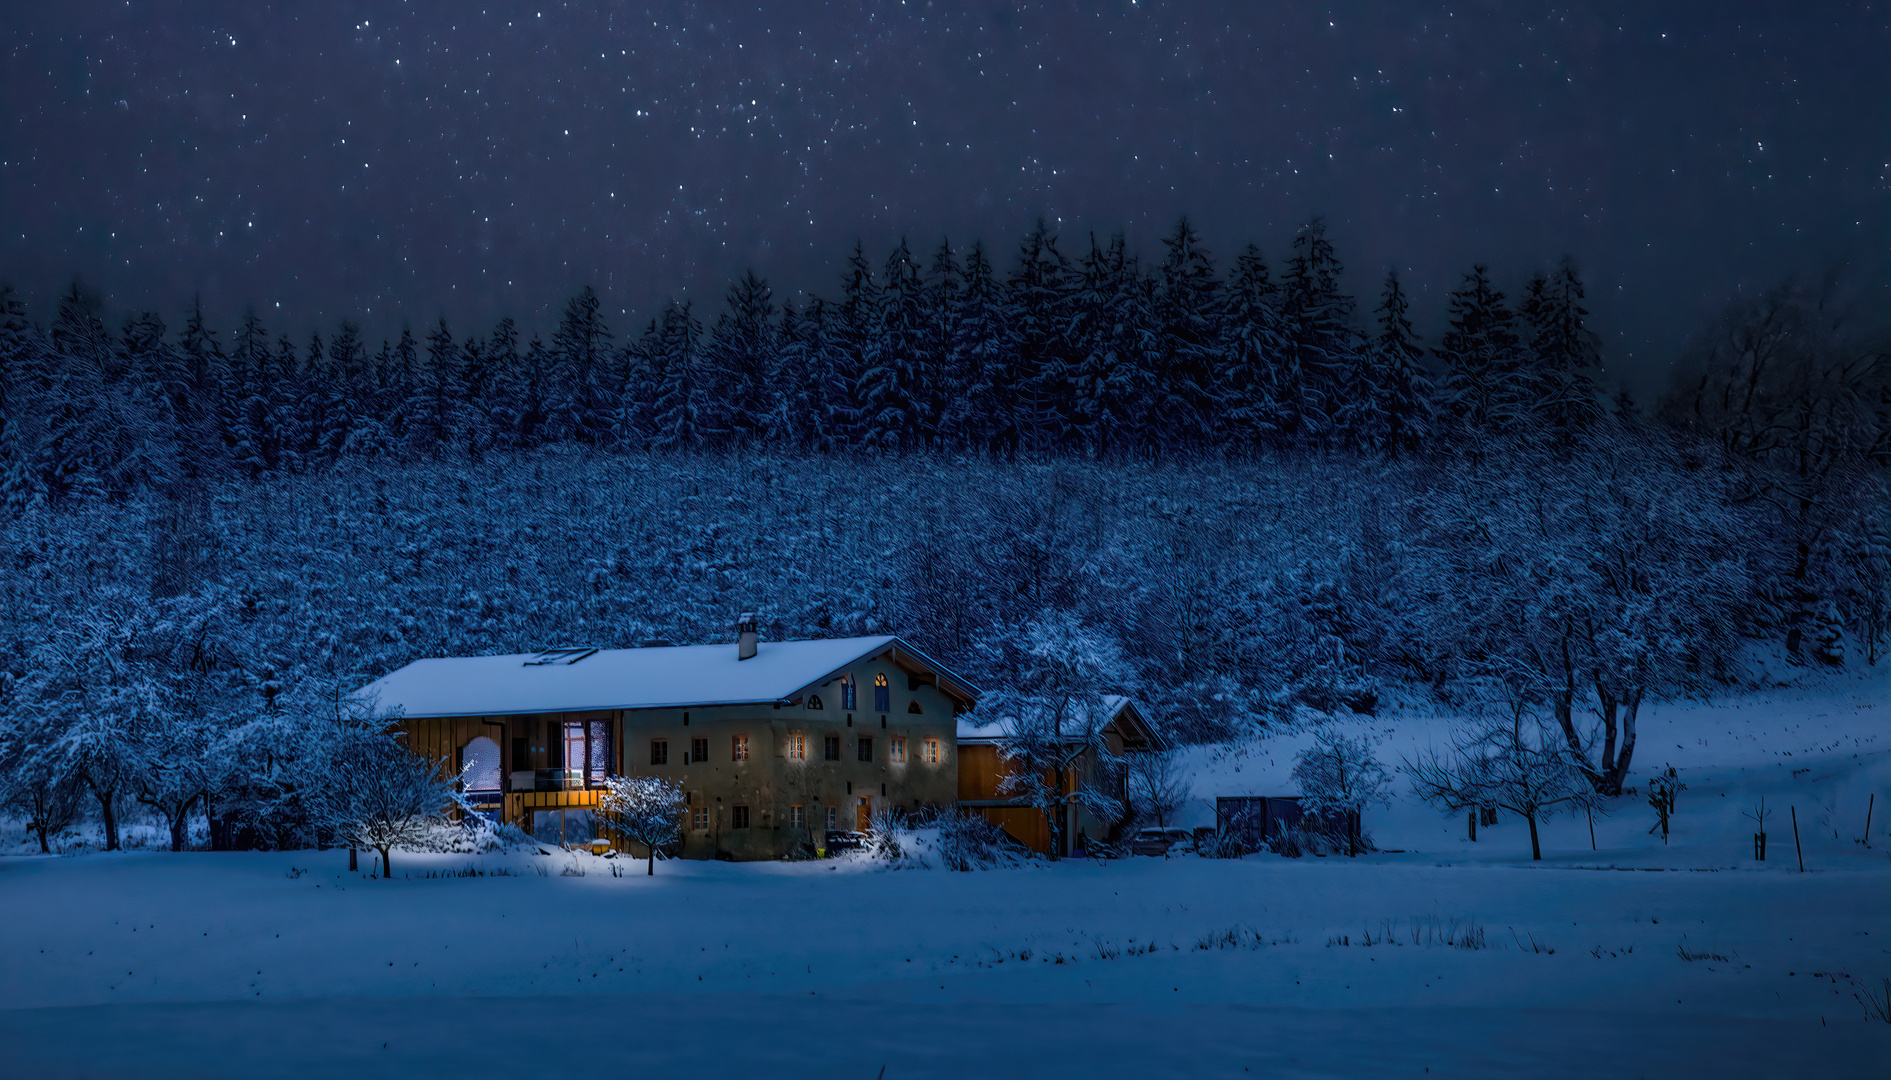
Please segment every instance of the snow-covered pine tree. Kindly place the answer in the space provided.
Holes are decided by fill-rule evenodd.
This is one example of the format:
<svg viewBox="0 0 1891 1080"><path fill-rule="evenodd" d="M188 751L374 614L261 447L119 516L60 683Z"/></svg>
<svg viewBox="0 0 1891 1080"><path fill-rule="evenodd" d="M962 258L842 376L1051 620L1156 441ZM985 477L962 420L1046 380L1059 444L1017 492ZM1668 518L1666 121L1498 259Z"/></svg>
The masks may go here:
<svg viewBox="0 0 1891 1080"><path fill-rule="evenodd" d="M555 372L548 399L549 424L552 439L597 447L608 442L612 404L606 385L612 336L600 313L600 301L589 285L567 301L551 346Z"/></svg>
<svg viewBox="0 0 1891 1080"><path fill-rule="evenodd" d="M1284 402L1299 400L1302 394L1294 364L1296 353L1288 347L1276 304L1278 292L1259 248L1250 243L1236 259L1235 272L1228 285L1220 374L1222 409L1218 442L1236 452L1248 452L1273 442L1282 428Z"/></svg>
<svg viewBox="0 0 1891 1080"><path fill-rule="evenodd" d="M1476 263L1450 297L1450 318L1448 328L1432 351L1445 367L1440 387L1440 409L1461 436L1515 431L1528 422L1536 396L1528 377L1514 313L1506 306L1504 294L1492 285L1485 265Z"/></svg>
<svg viewBox="0 0 1891 1080"><path fill-rule="evenodd" d="M1019 407L1015 395L1015 327L1009 320L1005 293L981 244L975 242L967 253L964 270L964 283L952 347L952 368L962 373L958 380L962 387L941 426L948 445L980 453L1016 452L1019 420L1013 413Z"/></svg>
<svg viewBox="0 0 1891 1080"><path fill-rule="evenodd" d="M1065 329L1069 318L1073 283L1069 263L1057 247L1057 238L1041 218L1020 244L1018 264L1007 281L1006 309L1014 332L1015 348L1009 352L992 397L1000 412L995 421L997 445L993 449L1012 459L1020 449L1039 452L1065 444L1072 437L1071 382L1072 372Z"/></svg>
<svg viewBox="0 0 1891 1080"><path fill-rule="evenodd" d="M689 451L700 449L705 439L704 420L708 392L700 347L701 325L692 313L690 300L673 304L662 315L657 346L661 359L662 380L654 403L652 447L660 450Z"/></svg>
<svg viewBox="0 0 1891 1080"><path fill-rule="evenodd" d="M1433 435L1435 423L1433 408L1436 390L1423 362L1424 354L1409 320L1409 303L1395 270L1389 270L1377 314L1380 330L1371 347L1374 364L1375 411L1382 421L1380 448L1389 459L1420 450Z"/></svg>
<svg viewBox="0 0 1891 1080"><path fill-rule="evenodd" d="M1537 421L1564 446L1574 442L1603 416L1602 395L1592 376L1601 369L1599 338L1586 326L1587 309L1583 307L1584 290L1572 260L1565 256L1553 275L1535 274L1527 285L1521 313L1531 329L1529 345L1530 375L1537 395L1533 406Z"/></svg>
<svg viewBox="0 0 1891 1080"><path fill-rule="evenodd" d="M1167 253L1159 272L1154 313L1156 334L1154 351L1157 361L1152 380L1154 422L1149 431L1158 447L1169 453L1190 453L1206 447L1219 421L1221 388L1217 384L1221 331L1220 288L1211 259L1194 227L1184 217L1163 241Z"/></svg>
<svg viewBox="0 0 1891 1080"><path fill-rule="evenodd" d="M705 443L748 448L762 442L769 410L770 374L776 363L775 314L771 288L751 270L728 289L724 307L704 347L704 374L710 385L706 395L703 425Z"/></svg>
<svg viewBox="0 0 1891 1080"><path fill-rule="evenodd" d="M891 453L920 449L931 422L920 411L929 395L924 384L927 334L923 277L904 237L886 260L879 282L878 299L866 336L859 390L864 446Z"/></svg>
<svg viewBox="0 0 1891 1080"><path fill-rule="evenodd" d="M1073 425L1091 456L1102 460L1132 450L1143 410L1151 389L1144 364L1146 341L1153 336L1146 307L1139 303L1140 273L1128 256L1123 235L1118 234L1103 248L1092 234L1090 250L1079 266L1077 291L1073 298L1071 347L1076 358L1071 383Z"/></svg>
<svg viewBox="0 0 1891 1080"><path fill-rule="evenodd" d="M1343 268L1321 220L1315 218L1302 228L1294 239L1294 253L1282 282L1281 317L1290 356L1285 366L1299 385L1299 396L1282 399L1280 431L1284 444L1311 445L1330 439L1339 403L1337 389L1359 345L1352 319L1356 301L1338 287Z"/></svg>

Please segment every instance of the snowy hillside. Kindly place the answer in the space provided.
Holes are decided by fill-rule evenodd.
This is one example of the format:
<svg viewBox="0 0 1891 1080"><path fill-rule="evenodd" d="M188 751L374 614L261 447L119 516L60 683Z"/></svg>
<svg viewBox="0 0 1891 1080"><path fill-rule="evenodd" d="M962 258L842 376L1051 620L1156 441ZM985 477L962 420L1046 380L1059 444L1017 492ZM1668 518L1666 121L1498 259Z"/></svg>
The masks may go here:
<svg viewBox="0 0 1891 1080"><path fill-rule="evenodd" d="M1391 1072L1469 1076L1880 1076L1891 1055L1891 1026L1869 1011L1891 966L1891 814L1878 805L1869 849L1861 841L1869 793L1891 797L1884 681L1872 678L1719 703L1646 709L1636 775L1673 763L1683 783L1669 845L1647 832L1654 813L1634 797L1597 823L1593 852L1584 819L1547 822L1544 863L1531 864L1521 824L1507 820L1466 841L1464 824L1403 799L1366 820L1385 853L1357 858L1144 858L962 873L851 861L755 864L661 863L652 879L637 865L570 854L402 855L393 882L345 872L346 853L143 853L0 859L0 1044L19 1075L393 1076L549 1061L604 1062L650 1075L911 1076L1383 1075ZM1294 737L1195 751L1196 816L1214 794L1285 794ZM1443 720L1378 725L1387 760L1444 734ZM1754 863L1744 810L1763 793L1774 811L1769 862ZM1797 811L1807 873L1797 872L1787 808Z"/></svg>

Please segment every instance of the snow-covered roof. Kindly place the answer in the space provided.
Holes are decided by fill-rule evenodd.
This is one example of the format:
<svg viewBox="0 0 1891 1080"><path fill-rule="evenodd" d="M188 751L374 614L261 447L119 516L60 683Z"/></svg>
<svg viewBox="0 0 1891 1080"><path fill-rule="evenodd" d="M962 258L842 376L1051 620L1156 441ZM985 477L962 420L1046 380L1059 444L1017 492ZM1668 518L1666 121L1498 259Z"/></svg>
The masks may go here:
<svg viewBox="0 0 1891 1080"><path fill-rule="evenodd" d="M1144 721L1132 698L1121 695L1102 695L1101 700L1108 718L1104 727L1126 720L1134 730L1121 732L1127 736L1137 736L1160 748L1164 745L1159 734ZM1009 720L1002 718L979 718L975 713L959 717L957 724L957 739L961 744L994 743L1001 742L1011 735Z"/></svg>
<svg viewBox="0 0 1891 1080"><path fill-rule="evenodd" d="M903 666L932 673L943 691L969 703L980 691L894 635L853 638L759 643L754 657L739 661L737 644L582 650L417 660L363 687L355 696L410 717L477 716L786 702L864 658L886 654Z"/></svg>

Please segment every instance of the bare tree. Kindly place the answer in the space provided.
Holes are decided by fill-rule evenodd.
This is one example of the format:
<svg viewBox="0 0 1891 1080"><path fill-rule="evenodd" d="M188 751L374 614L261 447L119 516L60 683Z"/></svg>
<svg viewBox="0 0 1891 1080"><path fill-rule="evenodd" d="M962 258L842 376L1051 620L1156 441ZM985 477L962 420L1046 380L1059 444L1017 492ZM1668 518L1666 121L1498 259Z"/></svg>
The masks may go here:
<svg viewBox="0 0 1891 1080"><path fill-rule="evenodd" d="M1490 805L1513 811L1529 822L1533 860L1541 861L1538 822L1566 804L1581 807L1593 806L1596 795L1574 760L1572 751L1536 712L1530 699L1512 682L1508 715L1487 716L1458 734L1449 752L1430 751L1402 764L1420 798L1451 812Z"/></svg>
<svg viewBox="0 0 1891 1080"><path fill-rule="evenodd" d="M647 875L654 876L654 858L659 848L673 845L681 839L681 826L686 807L684 790L671 782L657 777L620 777L608 778L606 789L600 797L598 816L611 829L627 839L645 846L648 858Z"/></svg>
<svg viewBox="0 0 1891 1080"><path fill-rule="evenodd" d="M1124 768L1127 774L1126 792L1132 815L1137 820L1153 819L1158 826L1166 826L1168 820L1184 806L1192 794L1189 778L1172 751L1144 751L1125 755Z"/></svg>

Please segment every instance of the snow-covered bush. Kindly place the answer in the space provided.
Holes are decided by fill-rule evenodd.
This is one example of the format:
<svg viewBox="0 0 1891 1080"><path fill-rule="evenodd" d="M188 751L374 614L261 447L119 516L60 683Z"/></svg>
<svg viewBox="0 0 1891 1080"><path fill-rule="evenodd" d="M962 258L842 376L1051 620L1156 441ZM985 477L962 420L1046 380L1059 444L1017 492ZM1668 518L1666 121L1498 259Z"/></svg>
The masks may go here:
<svg viewBox="0 0 1891 1080"><path fill-rule="evenodd" d="M979 813L948 810L937 818L937 848L941 864L950 871L968 871L1020 864L1029 860L1032 854L1011 838L997 825Z"/></svg>
<svg viewBox="0 0 1891 1080"><path fill-rule="evenodd" d="M1362 833L1362 812L1370 802L1389 806L1390 775L1374 756L1369 740L1327 730L1316 733L1314 744L1297 754L1291 775L1300 790L1299 806L1310 820L1318 822L1335 821L1344 822L1344 842L1348 856L1356 855L1362 846L1371 851L1369 838Z"/></svg>

